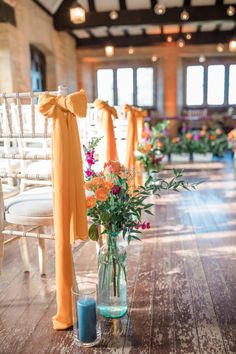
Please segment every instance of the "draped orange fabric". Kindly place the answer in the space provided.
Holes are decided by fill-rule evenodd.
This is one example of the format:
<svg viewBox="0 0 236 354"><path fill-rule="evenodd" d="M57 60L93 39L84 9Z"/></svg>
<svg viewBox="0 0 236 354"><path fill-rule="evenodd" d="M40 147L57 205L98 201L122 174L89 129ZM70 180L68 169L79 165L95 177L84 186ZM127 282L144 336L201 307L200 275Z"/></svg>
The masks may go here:
<svg viewBox="0 0 236 354"><path fill-rule="evenodd" d="M115 108L110 106L105 102L97 98L94 102L95 107L99 110L101 111L100 124L100 125L104 132L104 143L105 147L104 156L104 162L109 162L107 161L112 160L114 161L118 160L118 156L117 151L113 124L112 115L114 118L118 118L117 112Z"/></svg>
<svg viewBox="0 0 236 354"><path fill-rule="evenodd" d="M54 218L55 240L56 274L56 283L57 313L53 318L53 323L54 329L64 329L69 327L73 324L72 319L72 305L71 290L73 283L73 263L71 245L76 239L86 240L88 234L85 192L83 186L84 183L79 133L77 127L76 116L86 116L87 100L85 93L83 90L66 96L53 96L46 94L39 95L39 111L47 118L52 117L53 121L52 142L53 186Z"/></svg>
<svg viewBox="0 0 236 354"><path fill-rule="evenodd" d="M139 143L142 139L142 135L144 131L144 119L147 115L147 112L140 109L136 109L137 128L138 139Z"/></svg>
<svg viewBox="0 0 236 354"><path fill-rule="evenodd" d="M135 186L141 185L142 183L142 168L140 162L136 160L135 155L135 150L137 150L138 144L138 133L137 114L137 110L136 108L129 105L125 105L125 112L127 117L128 123L127 143L126 152L126 156L125 167L130 170L130 169L134 169L135 171L135 180L134 182Z"/></svg>

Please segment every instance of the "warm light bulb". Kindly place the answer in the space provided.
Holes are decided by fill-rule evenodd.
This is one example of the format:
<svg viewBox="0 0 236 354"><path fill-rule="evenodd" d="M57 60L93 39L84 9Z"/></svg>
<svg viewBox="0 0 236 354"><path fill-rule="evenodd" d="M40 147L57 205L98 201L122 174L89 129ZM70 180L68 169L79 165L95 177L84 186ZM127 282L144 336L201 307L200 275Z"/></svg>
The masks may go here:
<svg viewBox="0 0 236 354"><path fill-rule="evenodd" d="M178 41L178 45L181 49L182 48L185 46L185 41L183 39L179 39Z"/></svg>
<svg viewBox="0 0 236 354"><path fill-rule="evenodd" d="M151 59L153 61L151 62L156 62L158 60L157 56L153 55Z"/></svg>
<svg viewBox="0 0 236 354"><path fill-rule="evenodd" d="M229 43L229 50L232 52L236 52L236 39L232 39Z"/></svg>
<svg viewBox="0 0 236 354"><path fill-rule="evenodd" d="M222 43L218 43L217 46L217 48L216 48L219 53L222 53L224 50L224 45Z"/></svg>
<svg viewBox="0 0 236 354"><path fill-rule="evenodd" d="M200 63L204 63L206 61L206 57L204 55L200 55L199 60Z"/></svg>
<svg viewBox="0 0 236 354"><path fill-rule="evenodd" d="M161 15L165 14L166 10L166 9L165 5L161 4L159 4L157 3L154 7L154 11L157 15Z"/></svg>
<svg viewBox="0 0 236 354"><path fill-rule="evenodd" d="M231 5L227 8L227 10L226 11L228 16L233 16L235 13L235 7Z"/></svg>
<svg viewBox="0 0 236 354"><path fill-rule="evenodd" d="M168 35L166 40L167 40L168 43L171 43L173 41L173 37L170 35Z"/></svg>
<svg viewBox="0 0 236 354"><path fill-rule="evenodd" d="M129 47L128 52L131 56L134 52L134 48L133 47Z"/></svg>
<svg viewBox="0 0 236 354"><path fill-rule="evenodd" d="M193 39L192 38L192 34L191 33L187 33L186 35L186 39L189 40Z"/></svg>
<svg viewBox="0 0 236 354"><path fill-rule="evenodd" d="M189 13L185 10L184 10L180 13L180 17L182 21L186 21L189 20Z"/></svg>
<svg viewBox="0 0 236 354"><path fill-rule="evenodd" d="M105 47L105 52L106 56L110 57L114 56L114 46L109 45Z"/></svg>
<svg viewBox="0 0 236 354"><path fill-rule="evenodd" d="M110 19L112 20L116 20L119 16L118 12L116 10L112 10L109 14Z"/></svg>
<svg viewBox="0 0 236 354"><path fill-rule="evenodd" d="M82 7L78 5L78 6L70 8L70 19L72 23L76 24L80 24L85 22L86 17L86 13L84 9Z"/></svg>

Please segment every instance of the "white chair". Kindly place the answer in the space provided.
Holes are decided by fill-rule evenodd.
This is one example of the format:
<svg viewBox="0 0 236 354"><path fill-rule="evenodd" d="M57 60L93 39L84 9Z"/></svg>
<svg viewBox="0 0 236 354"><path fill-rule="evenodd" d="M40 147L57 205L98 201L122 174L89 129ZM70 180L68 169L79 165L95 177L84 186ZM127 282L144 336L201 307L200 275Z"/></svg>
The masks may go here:
<svg viewBox="0 0 236 354"><path fill-rule="evenodd" d="M0 225L1 229L0 244L0 271L1 269L3 254L3 248L8 244L15 240L19 241L25 271L30 271L27 241L28 236L38 240L38 252L40 273L45 275L46 269L45 239L54 240L54 234L44 234L44 226L53 225L52 192L52 188L42 186L35 188L35 184L51 183L51 173L47 173L44 168L44 173L38 173L32 168L29 172L24 169L28 168L28 164L21 164L22 171L10 171L0 173L0 177L5 179L10 178L27 181L34 187L18 194L15 197L4 200L2 189L2 183L0 183ZM4 104L0 109L5 110L5 114L1 115L0 126L0 139L17 139L17 151L10 151L7 153L0 153L0 157L20 161L29 161L33 164L44 160L49 161L50 157L48 153L44 154L40 151L37 151L29 145L36 142L36 147L39 139L46 139L50 138L51 134L49 127L49 120L44 118L37 110L35 99L40 93L23 93L21 94L0 94L0 99L3 98ZM30 106L30 121L24 119L24 108L28 111ZM30 105L21 104L23 100L30 100ZM41 121L39 133L36 129L40 120ZM9 105L8 101L13 99L15 101ZM5 236L10 236L7 240L3 241ZM20 142L25 139L29 144ZM56 95L58 92L49 93ZM7 125L3 120L7 119ZM18 229L21 225L21 230Z"/></svg>

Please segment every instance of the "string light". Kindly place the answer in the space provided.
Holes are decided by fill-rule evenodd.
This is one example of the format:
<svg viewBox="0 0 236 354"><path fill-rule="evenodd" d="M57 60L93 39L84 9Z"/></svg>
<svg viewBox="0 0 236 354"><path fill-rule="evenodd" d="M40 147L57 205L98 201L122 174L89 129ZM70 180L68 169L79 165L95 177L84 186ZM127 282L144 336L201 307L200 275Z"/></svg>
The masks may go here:
<svg viewBox="0 0 236 354"><path fill-rule="evenodd" d="M105 47L105 53L107 57L111 57L114 56L114 46L110 45L109 45Z"/></svg>
<svg viewBox="0 0 236 354"><path fill-rule="evenodd" d="M185 36L187 40L191 40L192 38L192 34L191 33L187 33L186 36Z"/></svg>
<svg viewBox="0 0 236 354"><path fill-rule="evenodd" d="M153 55L151 59L153 61L151 62L156 62L158 60L157 56Z"/></svg>
<svg viewBox="0 0 236 354"><path fill-rule="evenodd" d="M184 10L180 13L180 17L182 21L186 21L189 20L189 12L185 10Z"/></svg>
<svg viewBox="0 0 236 354"><path fill-rule="evenodd" d="M116 20L119 16L118 12L116 10L112 10L109 14L110 19L112 20Z"/></svg>
<svg viewBox="0 0 236 354"><path fill-rule="evenodd" d="M228 16L233 16L235 13L235 7L231 5L227 8L227 10L226 11Z"/></svg>
<svg viewBox="0 0 236 354"><path fill-rule="evenodd" d="M229 50L232 52L236 52L236 40L234 37L231 41L230 39L229 46Z"/></svg>
<svg viewBox="0 0 236 354"><path fill-rule="evenodd" d="M76 24L80 24L85 22L86 18L86 13L84 8L76 2L70 9L70 19L72 23Z"/></svg>
<svg viewBox="0 0 236 354"><path fill-rule="evenodd" d="M222 53L224 50L224 45L222 43L218 43L217 46L217 48L216 48L219 53Z"/></svg>
<svg viewBox="0 0 236 354"><path fill-rule="evenodd" d="M128 54L132 55L133 53L134 55L134 48L133 47L129 47L128 52Z"/></svg>
<svg viewBox="0 0 236 354"><path fill-rule="evenodd" d="M204 55L200 55L199 60L200 63L204 63L206 61L206 57Z"/></svg>
<svg viewBox="0 0 236 354"><path fill-rule="evenodd" d="M173 37L170 35L168 35L166 40L167 40L168 43L171 43L173 41Z"/></svg>
<svg viewBox="0 0 236 354"><path fill-rule="evenodd" d="M158 15L164 15L166 11L166 8L164 4L159 4L157 3L154 7L154 12Z"/></svg>
<svg viewBox="0 0 236 354"><path fill-rule="evenodd" d="M185 46L185 42L181 37L178 41L178 45L181 49L182 48Z"/></svg>

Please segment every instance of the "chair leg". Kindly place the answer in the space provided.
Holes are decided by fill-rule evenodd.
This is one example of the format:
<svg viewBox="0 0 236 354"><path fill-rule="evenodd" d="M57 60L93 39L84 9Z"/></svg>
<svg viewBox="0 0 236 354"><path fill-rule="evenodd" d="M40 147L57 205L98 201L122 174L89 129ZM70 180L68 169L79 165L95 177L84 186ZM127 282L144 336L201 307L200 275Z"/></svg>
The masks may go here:
<svg viewBox="0 0 236 354"><path fill-rule="evenodd" d="M2 271L3 258L4 250L4 237L1 233L0 235L0 275Z"/></svg>
<svg viewBox="0 0 236 354"><path fill-rule="evenodd" d="M39 239L38 242L38 252L39 266L41 276L46 274L46 254L45 239Z"/></svg>
<svg viewBox="0 0 236 354"><path fill-rule="evenodd" d="M27 238L25 237L21 237L19 240L20 251L24 266L24 272L29 272L30 268L29 263L29 256L28 251Z"/></svg>

